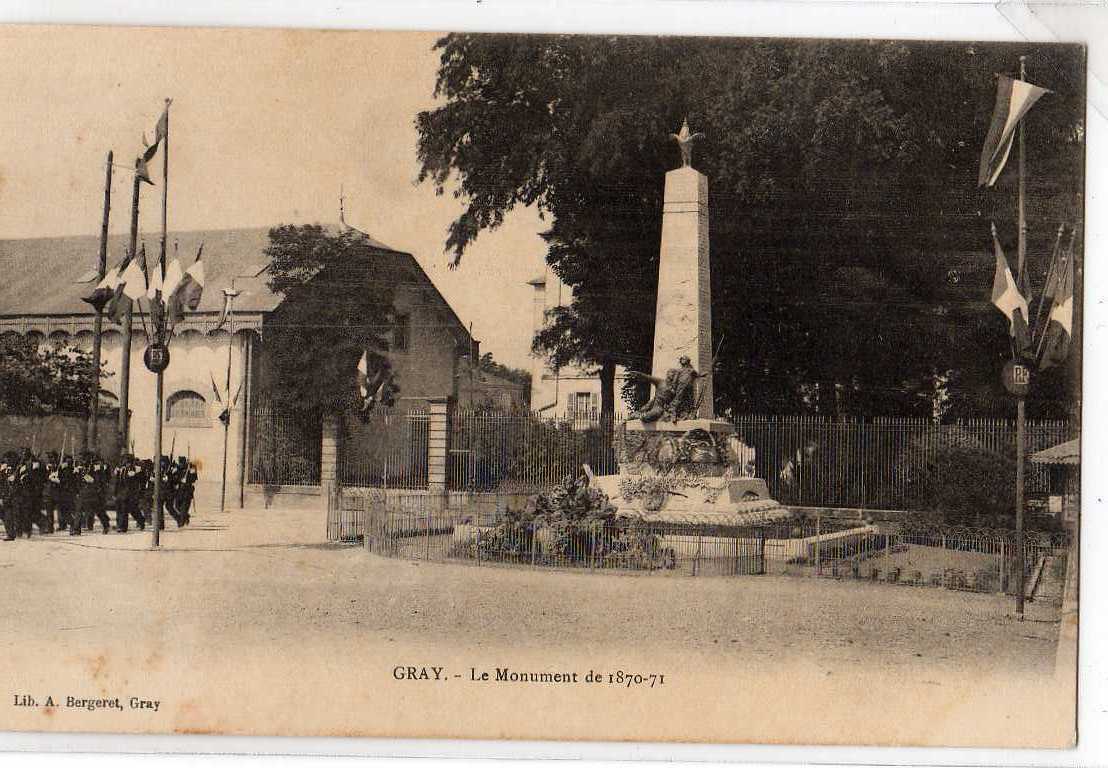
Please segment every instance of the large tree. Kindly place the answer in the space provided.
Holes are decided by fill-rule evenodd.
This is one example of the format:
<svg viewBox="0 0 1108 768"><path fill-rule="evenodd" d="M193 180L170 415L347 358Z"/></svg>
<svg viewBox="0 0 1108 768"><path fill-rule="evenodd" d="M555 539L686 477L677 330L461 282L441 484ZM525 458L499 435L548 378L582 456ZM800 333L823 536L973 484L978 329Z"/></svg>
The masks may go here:
<svg viewBox="0 0 1108 768"><path fill-rule="evenodd" d="M1015 251L1014 181L1010 170L993 191L981 192L975 186L977 157L992 108L995 72L1011 72L1027 46L917 43L459 34L442 37L436 93L445 103L418 115L420 176L444 192L453 177L466 208L448 230L446 245L456 264L481 230L497 227L514 207L535 205L549 219L547 260L575 297L535 341L535 349L557 362L598 365L605 384L604 408L611 409L614 365L650 368L663 175L678 164L678 152L668 136L687 115L694 130L706 132L693 164L710 178L714 336L725 339L716 391L717 409L932 415L938 390L947 393L946 408L955 413L980 411L999 401L997 373L1008 348L1003 319L986 303L992 274L987 222L995 219L1010 250ZM1028 133L1030 250L1029 275L1040 285L1058 221L1081 221L1083 54L1077 47L1035 46L1029 79L1055 90L1033 110ZM1074 377L1063 369L1038 388L1042 411Z"/></svg>
<svg viewBox="0 0 1108 768"><path fill-rule="evenodd" d="M55 413L88 414L90 407L94 368L91 355L71 345L59 344L40 351L36 339L5 333L0 339L0 413L27 415L43 415ZM109 372L101 372L102 379L111 376Z"/></svg>
<svg viewBox="0 0 1108 768"><path fill-rule="evenodd" d="M298 226L286 225L272 229L266 254L269 259L269 287L285 299L266 323L265 365L270 396L291 410L336 413L358 407L355 371L362 352L369 352L371 367L388 365L390 331L394 327L393 300L396 276L389 273L390 262L383 260L364 234L350 228L335 233L317 225Z"/></svg>

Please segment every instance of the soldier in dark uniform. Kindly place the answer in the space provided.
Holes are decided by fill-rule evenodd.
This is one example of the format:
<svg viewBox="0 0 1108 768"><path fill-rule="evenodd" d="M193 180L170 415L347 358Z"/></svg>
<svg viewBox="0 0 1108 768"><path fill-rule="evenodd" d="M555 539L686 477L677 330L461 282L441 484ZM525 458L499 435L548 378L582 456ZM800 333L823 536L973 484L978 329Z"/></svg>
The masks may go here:
<svg viewBox="0 0 1108 768"><path fill-rule="evenodd" d="M71 528L74 515L75 498L78 488L74 465L73 457L63 455L58 466L57 474L59 483L59 487L57 491L58 501L58 522L55 529L59 531Z"/></svg>
<svg viewBox="0 0 1108 768"><path fill-rule="evenodd" d="M35 523L39 526L40 532L46 532L46 527L42 512L42 492L45 479L44 474L44 466L27 447L21 451L16 471L14 490L14 501L16 513L16 535L24 535L30 539Z"/></svg>
<svg viewBox="0 0 1108 768"><path fill-rule="evenodd" d="M173 498L179 526L187 526L190 522L190 512L194 496L196 482L198 478L196 467L183 456L178 456L176 477L177 481L177 488Z"/></svg>
<svg viewBox="0 0 1108 768"><path fill-rule="evenodd" d="M165 526L167 511L180 528L180 520L173 502L176 485L176 467L167 456L161 456L161 489L160 498L162 510L161 519L163 531Z"/></svg>
<svg viewBox="0 0 1108 768"><path fill-rule="evenodd" d="M3 519L5 531L5 541L14 541L19 532L17 521L18 516L15 507L14 491L15 471L18 459L14 451L5 453L0 464L0 503L3 507Z"/></svg>
<svg viewBox="0 0 1108 768"><path fill-rule="evenodd" d="M116 486L115 496L116 504L116 529L120 532L127 532L130 517L134 517L139 530L144 530L145 524L145 517L139 508L139 496L142 490L141 486L144 481L141 470L135 457L125 453L114 473Z"/></svg>
<svg viewBox="0 0 1108 768"><path fill-rule="evenodd" d="M63 520L62 503L62 485L60 471L60 459L57 452L51 451L45 454L44 458L46 477L43 493L43 510L50 527L60 530L66 526Z"/></svg>
<svg viewBox="0 0 1108 768"><path fill-rule="evenodd" d="M110 531L110 520L105 509L105 497L108 478L107 467L93 452L84 452L78 465L75 470L79 488L77 493L73 525L70 530L70 535L80 535L82 523L91 530L93 516L99 519L104 534Z"/></svg>
<svg viewBox="0 0 1108 768"><path fill-rule="evenodd" d="M152 460L143 460L141 464L144 481L143 488L140 498L140 509L146 519L154 522L154 506L153 502L154 492L154 464ZM165 529L165 512L167 488L167 476L164 471L167 461L163 456L162 465L162 496L161 501L162 513L160 524L160 531Z"/></svg>

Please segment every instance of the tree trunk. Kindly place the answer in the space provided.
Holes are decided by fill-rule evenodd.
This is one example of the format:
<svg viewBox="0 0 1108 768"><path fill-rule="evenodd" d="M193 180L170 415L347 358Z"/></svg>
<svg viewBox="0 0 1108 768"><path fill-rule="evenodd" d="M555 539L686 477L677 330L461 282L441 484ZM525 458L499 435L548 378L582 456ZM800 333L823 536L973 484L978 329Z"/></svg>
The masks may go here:
<svg viewBox="0 0 1108 768"><path fill-rule="evenodd" d="M614 415L615 393L615 379L616 367L614 361L609 357L605 357L602 362L600 371L601 391L601 405L600 414L602 419L611 420Z"/></svg>

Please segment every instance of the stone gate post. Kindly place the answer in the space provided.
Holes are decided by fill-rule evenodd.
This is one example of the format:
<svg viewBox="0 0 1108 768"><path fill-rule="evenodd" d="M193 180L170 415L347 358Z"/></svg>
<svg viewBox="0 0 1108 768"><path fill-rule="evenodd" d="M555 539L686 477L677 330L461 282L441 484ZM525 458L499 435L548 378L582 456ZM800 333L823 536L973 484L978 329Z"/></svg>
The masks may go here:
<svg viewBox="0 0 1108 768"><path fill-rule="evenodd" d="M452 401L450 397L429 398L428 443L428 492L431 497L445 498L447 491L447 460L449 449L449 424Z"/></svg>

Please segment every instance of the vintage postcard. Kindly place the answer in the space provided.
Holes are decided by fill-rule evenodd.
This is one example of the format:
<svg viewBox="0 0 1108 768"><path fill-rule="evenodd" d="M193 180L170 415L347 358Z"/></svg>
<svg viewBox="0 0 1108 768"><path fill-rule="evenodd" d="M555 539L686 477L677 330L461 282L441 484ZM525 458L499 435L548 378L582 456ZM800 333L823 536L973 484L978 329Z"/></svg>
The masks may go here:
<svg viewBox="0 0 1108 768"><path fill-rule="evenodd" d="M1080 44L993 42L39 26L0 28L0 509L3 513L0 729L9 731L1065 748L1075 743L1087 52Z"/></svg>

